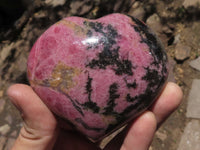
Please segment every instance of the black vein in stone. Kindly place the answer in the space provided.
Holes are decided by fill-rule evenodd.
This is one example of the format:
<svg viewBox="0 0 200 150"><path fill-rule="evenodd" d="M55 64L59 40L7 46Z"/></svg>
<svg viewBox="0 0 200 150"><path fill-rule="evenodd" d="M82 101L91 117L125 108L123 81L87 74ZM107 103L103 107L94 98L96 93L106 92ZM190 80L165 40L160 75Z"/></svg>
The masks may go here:
<svg viewBox="0 0 200 150"><path fill-rule="evenodd" d="M139 98L137 96L133 97L132 98L129 92L126 97L126 100L129 102L133 102Z"/></svg>
<svg viewBox="0 0 200 150"><path fill-rule="evenodd" d="M120 114L124 116L128 114L133 110L136 110L136 112L141 112L141 111L146 109L146 108L152 104L155 99L157 95L157 92L153 92L150 86L148 86L144 92L145 93L141 93L141 94L134 97L131 97L130 94L127 94L126 100L129 102L133 102L134 103L130 105L125 109L124 110L124 111Z"/></svg>
<svg viewBox="0 0 200 150"><path fill-rule="evenodd" d="M88 74L88 79L86 85L85 89L86 87L86 92L88 95L88 101L83 104L81 104L84 108L85 109L89 109L93 111L94 113L98 113L100 110L100 109L97 105L96 103L91 100L92 88L92 80L93 80Z"/></svg>
<svg viewBox="0 0 200 150"><path fill-rule="evenodd" d="M158 86L158 85L162 80L162 76L159 75L157 70L153 69L151 69L148 67L144 69L146 70L146 72L145 76L142 77L142 80L145 80L150 83L149 84L148 86L153 87Z"/></svg>
<svg viewBox="0 0 200 150"><path fill-rule="evenodd" d="M138 85L137 84L135 79L134 82L130 83L128 83L128 82L124 77L124 80L126 84L126 86L130 89L131 88L136 89Z"/></svg>
<svg viewBox="0 0 200 150"><path fill-rule="evenodd" d="M121 74L133 75L132 69L133 67L131 61L127 60L121 60L119 57L119 51L120 47L118 46L117 45L117 39L120 38L116 29L111 25L110 24L106 25L103 24L98 22L91 22L85 21L84 24L85 26L90 27L90 33L88 32L89 35L93 35L92 32L100 33L102 36L103 37L99 36L99 41L98 45L103 45L102 53L101 51L98 55L98 58L96 59L91 60L86 66L87 67L89 67L93 69L106 69L107 66L112 66L111 68L115 71L116 75L123 75ZM89 49L93 47L89 43L88 48ZM97 45L97 43L94 44Z"/></svg>
<svg viewBox="0 0 200 150"><path fill-rule="evenodd" d="M116 114L118 113L114 112L114 108L116 105L115 100L121 96L118 94L117 93L118 86L117 83L114 83L110 85L109 92L109 101L108 99L107 107L103 109L106 111L102 114L107 115Z"/></svg>
<svg viewBox="0 0 200 150"><path fill-rule="evenodd" d="M135 30L137 32L140 34L142 41L140 42L145 43L149 46L149 47L152 54L154 58L154 60L158 61L159 62L163 60L163 56L164 57L166 58L167 57L163 55L167 55L163 52L163 48L161 44L157 39L155 34L153 33L152 32L146 25L139 20L135 18L130 16L131 18L137 25L132 25L132 26Z"/></svg>
<svg viewBox="0 0 200 150"><path fill-rule="evenodd" d="M75 120L76 122L81 124L84 128L88 130L92 130L100 132L101 131L105 129L103 128L91 127L86 124L88 123L86 123L80 118L76 118Z"/></svg>
<svg viewBox="0 0 200 150"><path fill-rule="evenodd" d="M86 84L86 93L88 94L88 98L90 102L91 100L92 86L92 80L93 80L88 74L88 80Z"/></svg>
<svg viewBox="0 0 200 150"><path fill-rule="evenodd" d="M147 71L146 75L141 79L145 80L149 82L149 87L153 87L157 86L157 89L163 85L165 81L166 75L168 70L166 65L168 60L167 61L167 56L161 43L156 37L156 35L143 23L137 19L131 16L130 16L133 21L137 25L131 25L134 29L134 30L140 34L141 39L141 43L144 43L148 45L149 47L150 52L154 60L150 65L153 65L160 69L161 66L161 75L159 75L156 69L145 68Z"/></svg>
<svg viewBox="0 0 200 150"><path fill-rule="evenodd" d="M80 104L76 102L78 101L77 100L73 100L69 95L61 91L61 93L63 93L71 102L76 110L83 116L84 116L84 114L81 108L82 107L77 106Z"/></svg>

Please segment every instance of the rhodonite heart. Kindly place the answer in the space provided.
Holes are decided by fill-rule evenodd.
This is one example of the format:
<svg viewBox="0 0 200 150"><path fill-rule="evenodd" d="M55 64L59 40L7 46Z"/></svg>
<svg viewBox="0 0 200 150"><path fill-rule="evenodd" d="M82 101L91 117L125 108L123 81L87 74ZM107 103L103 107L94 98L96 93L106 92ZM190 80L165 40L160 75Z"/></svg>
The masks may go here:
<svg viewBox="0 0 200 150"><path fill-rule="evenodd" d="M135 18L120 14L112 14L96 20L91 20L78 17L69 17L62 20L52 26L40 36L34 45L30 53L28 60L28 76L30 83L34 90L48 107L57 115L63 118L75 126L75 128L94 141L96 141L120 127L137 116L151 105L159 94L166 80L168 72L167 63L167 56L161 44L154 34L146 25Z"/></svg>

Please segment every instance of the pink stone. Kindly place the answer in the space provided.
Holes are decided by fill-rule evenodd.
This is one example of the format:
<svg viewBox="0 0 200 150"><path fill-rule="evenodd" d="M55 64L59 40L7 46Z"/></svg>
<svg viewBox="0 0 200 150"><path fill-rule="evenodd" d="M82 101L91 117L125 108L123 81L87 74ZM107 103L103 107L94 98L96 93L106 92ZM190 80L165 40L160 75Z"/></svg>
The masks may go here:
<svg viewBox="0 0 200 150"><path fill-rule="evenodd" d="M148 108L154 101L162 89L167 77L168 71L167 56L160 42L155 35L146 25L135 18L120 14L112 14L95 20L91 20L78 17L68 17L51 26L48 30L41 35L34 45L30 53L28 61L28 76L31 86L49 108L57 115L74 125L75 128L84 134L93 141L97 141L101 139L112 132L136 117Z"/></svg>

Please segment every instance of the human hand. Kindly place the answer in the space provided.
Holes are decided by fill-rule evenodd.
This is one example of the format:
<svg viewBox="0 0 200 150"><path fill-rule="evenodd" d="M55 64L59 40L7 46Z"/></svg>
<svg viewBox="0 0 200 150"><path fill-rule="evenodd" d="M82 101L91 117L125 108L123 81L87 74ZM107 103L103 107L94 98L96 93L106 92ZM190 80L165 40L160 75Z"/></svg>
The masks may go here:
<svg viewBox="0 0 200 150"><path fill-rule="evenodd" d="M13 104L17 107L20 112L23 119L23 126L17 139L12 149L13 150L79 150L100 150L97 144L92 143L83 136L69 127L65 128L66 129L61 128L57 120L50 110L46 106L30 87L26 85L20 84L15 84L8 89L7 93L11 100ZM176 84L172 83L168 83L164 89L159 97L153 105L136 119L127 126L125 130L115 137L104 149L105 150L147 150L151 144L154 134L156 130L162 123L179 105L181 101L182 97L182 91Z"/></svg>

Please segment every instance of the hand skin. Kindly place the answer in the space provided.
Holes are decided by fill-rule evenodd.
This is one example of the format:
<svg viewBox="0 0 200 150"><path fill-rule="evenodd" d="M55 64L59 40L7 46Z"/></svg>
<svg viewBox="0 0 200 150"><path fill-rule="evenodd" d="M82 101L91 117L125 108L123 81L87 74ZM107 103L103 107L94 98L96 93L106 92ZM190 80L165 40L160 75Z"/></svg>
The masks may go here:
<svg viewBox="0 0 200 150"><path fill-rule="evenodd" d="M65 129L61 128L56 118L52 113L35 93L30 86L25 85L21 84L15 84L8 88L7 93L11 100L13 104L17 107L20 112L23 119L23 126L18 137L15 142L11 150L100 150L97 144L92 143L83 136L75 131L69 128ZM147 150L151 143L155 133L157 129L166 119L179 105L182 99L182 91L176 84L169 82L167 84L159 97L153 105L136 119L127 126L125 130L120 133L103 149L105 150Z"/></svg>

